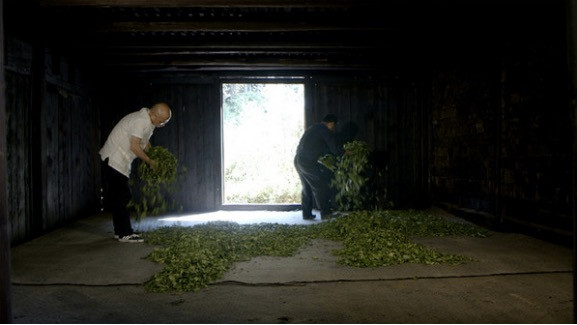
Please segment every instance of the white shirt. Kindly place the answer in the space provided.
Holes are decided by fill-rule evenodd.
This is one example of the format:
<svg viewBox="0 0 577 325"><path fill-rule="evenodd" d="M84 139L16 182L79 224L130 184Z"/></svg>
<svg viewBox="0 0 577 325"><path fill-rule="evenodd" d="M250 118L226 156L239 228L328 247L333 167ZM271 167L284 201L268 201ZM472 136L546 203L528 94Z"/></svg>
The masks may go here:
<svg viewBox="0 0 577 325"><path fill-rule="evenodd" d="M103 161L108 158L108 165L128 177L130 177L131 167L132 162L136 157L131 148L130 140L133 135L141 139L140 146L144 149L153 133L155 127L152 123L149 116L149 109L145 107L138 111L129 114L124 117L118 122L109 135L104 145L99 152Z"/></svg>

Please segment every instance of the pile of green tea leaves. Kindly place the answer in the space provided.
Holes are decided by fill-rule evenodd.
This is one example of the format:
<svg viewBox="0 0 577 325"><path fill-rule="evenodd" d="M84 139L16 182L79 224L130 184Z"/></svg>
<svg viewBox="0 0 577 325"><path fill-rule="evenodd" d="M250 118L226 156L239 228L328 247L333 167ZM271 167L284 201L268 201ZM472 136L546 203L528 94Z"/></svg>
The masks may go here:
<svg viewBox="0 0 577 325"><path fill-rule="evenodd" d="M338 263L345 265L359 267L377 267L407 263L432 264L459 264L471 261L468 257L442 253L418 244L411 242L411 238L419 237L458 236L484 237L488 234L486 230L470 224L452 222L426 212L410 210L398 211L365 211L353 212L322 223L310 225L260 224L241 225L231 222L212 222L192 227L173 226L161 228L143 234L148 244L159 245L148 257L152 261L164 264L164 269L150 279L146 284L147 290L155 292L177 292L196 291L221 278L234 263L258 256L291 256L314 239L334 240L343 243L343 248L334 252L339 257Z"/></svg>
<svg viewBox="0 0 577 325"><path fill-rule="evenodd" d="M136 212L135 218L139 219L145 216L150 216L159 215L171 211L177 211L177 205L174 199L174 194L176 190L176 184L178 177L178 161L174 155L164 147L158 146L154 146L148 149L147 154L152 160L156 161L156 168L151 168L147 163L140 163L138 167L136 179L131 179L131 184L135 189L135 194L127 206Z"/></svg>

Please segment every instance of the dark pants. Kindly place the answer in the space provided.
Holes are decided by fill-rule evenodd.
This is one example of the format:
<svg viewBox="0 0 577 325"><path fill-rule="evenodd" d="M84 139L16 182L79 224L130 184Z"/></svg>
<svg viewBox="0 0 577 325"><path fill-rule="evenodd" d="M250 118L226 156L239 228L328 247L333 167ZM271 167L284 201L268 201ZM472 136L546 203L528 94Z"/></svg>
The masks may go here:
<svg viewBox="0 0 577 325"><path fill-rule="evenodd" d="M133 234L134 232L131 225L130 213L127 206L132 196L128 183L129 178L108 165L107 159L103 164L103 169L105 178L104 197L105 206L109 209L112 214L114 233L121 237Z"/></svg>
<svg viewBox="0 0 577 325"><path fill-rule="evenodd" d="M330 212L331 208L331 204L332 192L329 186L332 175L330 171L316 161L297 156L294 161L296 170L299 175L302 185L302 196L301 194L302 203L303 217L311 217L313 207L315 207L321 211L321 216Z"/></svg>

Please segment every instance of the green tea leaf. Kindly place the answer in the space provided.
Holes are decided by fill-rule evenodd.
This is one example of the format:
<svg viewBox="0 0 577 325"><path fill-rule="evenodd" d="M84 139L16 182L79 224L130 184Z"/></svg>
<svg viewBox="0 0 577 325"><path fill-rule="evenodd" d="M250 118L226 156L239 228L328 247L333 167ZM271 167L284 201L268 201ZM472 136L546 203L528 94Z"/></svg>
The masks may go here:
<svg viewBox="0 0 577 325"><path fill-rule="evenodd" d="M135 210L137 219L150 215L158 215L163 214L171 210L175 212L179 211L183 208L178 206L175 200L176 184L179 176L182 176L185 170L181 167L181 175L178 174L178 162L175 156L166 149L160 146L153 146L147 151L147 155L157 163L154 169L145 163L140 163L138 166L136 179L131 180L131 184L135 189L136 194L127 206Z"/></svg>
<svg viewBox="0 0 577 325"><path fill-rule="evenodd" d="M232 222L212 222L192 227L164 227L143 234L148 244L159 246L147 257L153 261L164 264L165 268L146 283L146 288L151 291L160 292L171 292L196 291L206 287L212 282L222 277L234 262L246 260L256 256L291 256L315 238L337 241L343 243L343 248L333 253L338 257L338 263L358 267L379 267L407 263L434 264L457 264L469 262L472 258L451 254L445 254L411 241L412 237L462 236L485 237L489 234L486 230L470 224L452 222L425 211L405 210L387 210L383 211L359 211L338 217L330 221L311 225L289 225L264 223L258 224L242 225Z"/></svg>

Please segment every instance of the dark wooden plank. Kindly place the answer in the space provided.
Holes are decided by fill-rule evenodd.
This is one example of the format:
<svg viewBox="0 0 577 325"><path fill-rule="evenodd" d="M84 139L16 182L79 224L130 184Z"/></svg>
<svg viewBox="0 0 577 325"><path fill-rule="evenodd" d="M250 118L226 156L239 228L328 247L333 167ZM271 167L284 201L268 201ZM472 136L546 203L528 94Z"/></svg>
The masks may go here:
<svg viewBox="0 0 577 325"><path fill-rule="evenodd" d="M577 157L577 17L577 0L567 1L568 12L566 17L568 29L568 56L570 76L571 97L572 129L573 142L572 151L574 157ZM573 226L572 232L573 238L573 270L577 270L577 171L577 160L574 158L572 164L573 173L572 174L572 192L571 198ZM577 297L577 272L573 272L573 297ZM577 300L573 298L573 321L577 323Z"/></svg>
<svg viewBox="0 0 577 325"><path fill-rule="evenodd" d="M32 232L32 224L29 217L31 209L31 181L30 148L31 125L21 121L29 121L31 112L30 99L30 76L7 72L5 76L7 85L6 92L6 110L7 114L6 127L8 177L7 183L8 189L8 207L11 230L11 238L13 242L19 242Z"/></svg>
<svg viewBox="0 0 577 325"><path fill-rule="evenodd" d="M44 103L44 114L42 114L42 131L45 136L41 149L42 165L41 188L43 195L43 208L42 231L48 230L50 226L58 223L60 199L59 180L59 168L61 156L59 149L59 134L58 125L59 114L58 105L58 89L53 85L49 84L46 88Z"/></svg>
<svg viewBox="0 0 577 325"><path fill-rule="evenodd" d="M7 118L6 111L5 80L4 73L0 73L0 122L2 125L0 128L0 322L6 324L12 322L11 283L11 271L10 236L8 210L7 189L7 166L6 123ZM4 72L4 43L3 0L0 0L0 67Z"/></svg>
<svg viewBox="0 0 577 325"><path fill-rule="evenodd" d="M40 6L82 6L105 7L206 7L224 7L228 8L235 7L328 7L343 7L360 6L370 4L380 3L380 1L374 0L280 0L186 0L94 0L39 0Z"/></svg>
<svg viewBox="0 0 577 325"><path fill-rule="evenodd" d="M356 25L352 27L342 23L307 22L292 23L268 21L202 21L174 22L166 21L164 22L116 22L101 25L97 31L100 33L129 33L140 32L144 33L165 32L186 32L190 31L200 33L204 32L213 33L230 32L234 33L253 32L315 32L320 31L343 32L358 31L356 32L383 30L380 27Z"/></svg>
<svg viewBox="0 0 577 325"><path fill-rule="evenodd" d="M30 215L26 217L30 225L30 230L26 237L30 238L41 234L43 229L44 207L43 179L42 146L42 117L44 104L43 99L45 91L45 73L44 69L45 63L45 57L44 48L38 46L32 45L32 60L31 83L31 89L29 94L23 94L25 98L29 98L30 102L30 117L29 142L25 144L29 149L30 155L29 159L30 173L30 190L31 194L30 211Z"/></svg>

